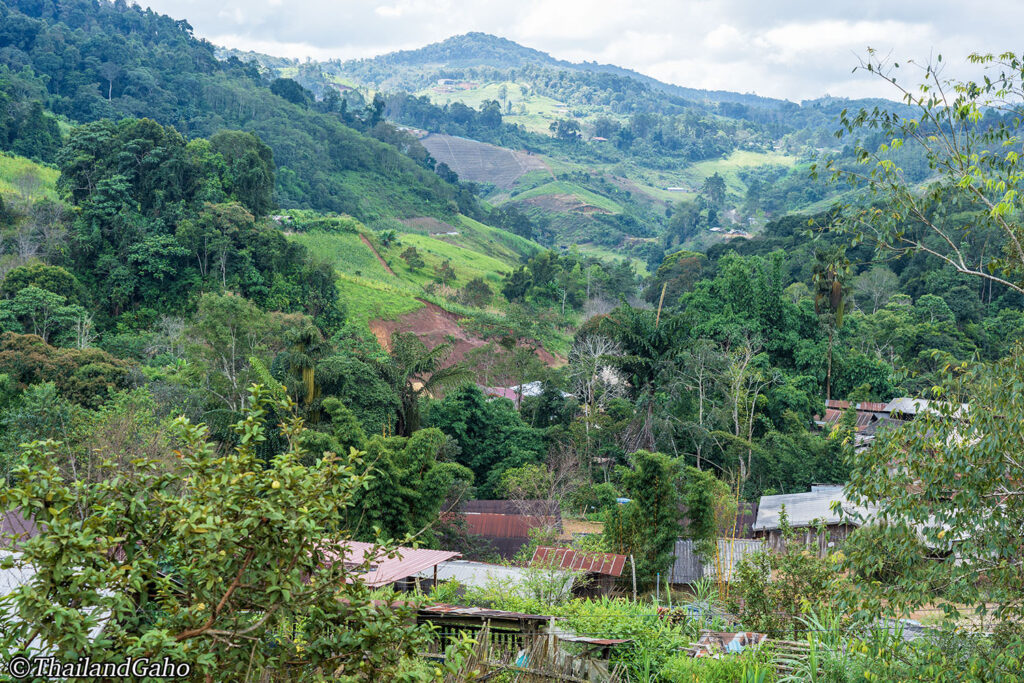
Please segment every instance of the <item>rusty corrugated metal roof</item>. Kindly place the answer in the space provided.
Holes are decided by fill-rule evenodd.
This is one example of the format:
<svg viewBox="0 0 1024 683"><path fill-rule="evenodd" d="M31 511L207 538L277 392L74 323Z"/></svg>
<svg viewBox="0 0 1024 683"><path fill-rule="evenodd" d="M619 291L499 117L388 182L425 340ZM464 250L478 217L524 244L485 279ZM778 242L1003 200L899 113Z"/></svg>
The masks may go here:
<svg viewBox="0 0 1024 683"><path fill-rule="evenodd" d="M513 500L493 499L495 500L467 500L454 505L446 506L449 510L455 508L462 512L514 515L528 515L561 517L560 506L557 501L539 499Z"/></svg>
<svg viewBox="0 0 1024 683"><path fill-rule="evenodd" d="M23 542L37 536L40 532L39 527L31 516L22 515L22 508L16 507L0 515L0 548L16 548Z"/></svg>
<svg viewBox="0 0 1024 683"><path fill-rule="evenodd" d="M531 564L536 565L546 565L553 563L562 569L568 569L619 577L622 573L626 559L624 555L608 553L585 552L577 550L542 546L537 548Z"/></svg>
<svg viewBox="0 0 1024 683"><path fill-rule="evenodd" d="M569 632L561 633L557 632L553 635L560 640L594 645L605 646L617 645L632 642L632 639L596 638L576 635Z"/></svg>
<svg viewBox="0 0 1024 683"><path fill-rule="evenodd" d="M400 547L393 558L379 552L379 547L371 543L347 542L348 548L343 561L354 566L369 562L370 569L360 577L368 587L382 587L411 576L448 560L462 556L457 552L440 550L418 549Z"/></svg>
<svg viewBox="0 0 1024 683"><path fill-rule="evenodd" d="M460 513L456 515L466 522L467 530L470 534L492 538L528 538L530 529L553 526L561 532L561 521L557 518L528 515L496 514L490 513Z"/></svg>

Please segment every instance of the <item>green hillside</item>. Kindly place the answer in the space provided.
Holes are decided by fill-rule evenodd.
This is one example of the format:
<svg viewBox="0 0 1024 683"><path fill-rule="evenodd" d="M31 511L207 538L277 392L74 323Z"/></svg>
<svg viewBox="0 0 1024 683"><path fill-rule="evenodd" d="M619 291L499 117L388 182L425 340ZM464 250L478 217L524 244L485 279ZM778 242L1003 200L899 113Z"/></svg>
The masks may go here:
<svg viewBox="0 0 1024 683"><path fill-rule="evenodd" d="M481 313L460 305L454 296L446 297L433 291L437 284L436 269L446 261L454 272L454 279L447 283L448 291L456 291L476 277L485 281L496 293L490 309L499 311L506 303L500 293L501 282L523 259L542 250L541 245L464 217L448 224L429 218L410 219L389 245L384 246L376 233L354 221L345 224L347 231L330 231L288 232L290 240L305 247L313 257L329 264L337 272L339 294L347 309L348 319L362 330L366 330L371 320L392 320L422 307L424 300L471 317ZM414 271L400 255L410 247L415 248L425 263ZM392 272L386 271L382 258Z"/></svg>
<svg viewBox="0 0 1024 683"><path fill-rule="evenodd" d="M60 172L52 167L35 162L26 158L0 152L0 194L7 200L17 196L21 197L27 190L28 196L23 199L38 199L42 197L53 199L57 196L55 186Z"/></svg>
<svg viewBox="0 0 1024 683"><path fill-rule="evenodd" d="M3 23L20 28L15 62L12 53L0 55L0 63L16 71L28 62L45 83L42 95L48 110L78 122L127 116L151 118L193 137L210 136L227 127L256 133L272 149L277 168L275 199L284 207L306 207L347 213L369 221L382 216L434 215L443 218L474 209L474 199L391 146L368 135L375 123L372 112L349 112L348 116L329 110L307 96L274 87L252 67L236 60L218 61L213 45L193 37L189 24L134 7L77 0L56 4L16 0L0 2ZM54 52L54 44L68 47Z"/></svg>

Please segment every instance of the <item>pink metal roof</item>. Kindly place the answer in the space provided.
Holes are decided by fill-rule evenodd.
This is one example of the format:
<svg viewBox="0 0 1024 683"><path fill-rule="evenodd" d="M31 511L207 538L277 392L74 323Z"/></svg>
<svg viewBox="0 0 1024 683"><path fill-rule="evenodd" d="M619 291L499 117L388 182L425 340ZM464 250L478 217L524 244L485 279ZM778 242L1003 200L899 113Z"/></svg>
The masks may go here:
<svg viewBox="0 0 1024 683"><path fill-rule="evenodd" d="M554 563L560 568L608 575L617 577L621 575L627 558L619 554L586 552L570 549L547 547L538 547L531 563L533 565Z"/></svg>
<svg viewBox="0 0 1024 683"><path fill-rule="evenodd" d="M370 560L370 571L360 576L368 587L378 587L385 586L433 567L445 561L461 556L459 552L398 547L396 556L390 558L383 554L374 557L375 544L358 542L347 542L349 548L344 559L346 563L357 565Z"/></svg>

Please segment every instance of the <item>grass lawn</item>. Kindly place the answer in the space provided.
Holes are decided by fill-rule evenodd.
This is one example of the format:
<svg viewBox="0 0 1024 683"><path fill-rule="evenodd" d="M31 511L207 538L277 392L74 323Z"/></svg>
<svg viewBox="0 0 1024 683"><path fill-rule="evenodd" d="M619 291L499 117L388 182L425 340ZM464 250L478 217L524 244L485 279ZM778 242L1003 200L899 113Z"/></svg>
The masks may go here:
<svg viewBox="0 0 1024 683"><path fill-rule="evenodd" d="M390 287L379 281L339 273L338 282L339 297L346 307L349 320L357 324L368 327L371 320L378 319L395 319L406 313L419 309L424 305L417 301L413 292L397 287Z"/></svg>
<svg viewBox="0 0 1024 683"><path fill-rule="evenodd" d="M458 289L471 279L481 277L495 285L496 275L509 272L512 267L505 262L484 254L448 242L443 239L417 234L407 233L400 236L400 245L390 247L382 254L400 279L421 287L426 285L434 280L434 267L448 259L456 274L456 280L450 284ZM414 246L426 262L426 266L413 273L400 255L408 246Z"/></svg>

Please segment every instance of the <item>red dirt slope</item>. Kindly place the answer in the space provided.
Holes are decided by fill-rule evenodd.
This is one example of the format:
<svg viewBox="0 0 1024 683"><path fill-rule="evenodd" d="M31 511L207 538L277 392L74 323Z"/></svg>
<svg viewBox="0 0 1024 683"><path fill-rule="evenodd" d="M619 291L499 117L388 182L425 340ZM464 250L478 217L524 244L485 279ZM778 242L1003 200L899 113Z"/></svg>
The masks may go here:
<svg viewBox="0 0 1024 683"><path fill-rule="evenodd" d="M446 341L449 336L453 337L455 346L449 364L461 361L468 351L485 345L485 341L472 335L457 324L459 316L447 311L432 303L419 299L424 307L403 315L394 320L372 320L369 327L383 348L389 349L391 335L395 332L414 332L429 348L433 348ZM540 359L550 366L560 365L564 362L543 349L538 349L537 354Z"/></svg>

